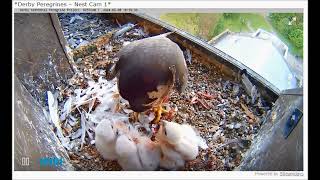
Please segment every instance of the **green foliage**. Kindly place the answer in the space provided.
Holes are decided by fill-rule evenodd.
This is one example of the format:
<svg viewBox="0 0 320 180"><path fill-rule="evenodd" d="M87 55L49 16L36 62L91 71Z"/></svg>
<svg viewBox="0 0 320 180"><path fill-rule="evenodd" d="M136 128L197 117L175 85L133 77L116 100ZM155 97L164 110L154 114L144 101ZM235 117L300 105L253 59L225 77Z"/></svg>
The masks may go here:
<svg viewBox="0 0 320 180"><path fill-rule="evenodd" d="M226 29L228 29L234 32L243 32L254 31L260 28L270 31L272 29L270 25L268 24L266 20L261 14L253 13L223 13L219 20L214 28L210 29L209 36L213 37L219 34L225 30Z"/></svg>
<svg viewBox="0 0 320 180"><path fill-rule="evenodd" d="M215 36L221 33L225 30L224 24L222 20L219 20L214 29L213 30L212 36L214 37Z"/></svg>
<svg viewBox="0 0 320 180"><path fill-rule="evenodd" d="M294 54L299 56L303 56L303 13L273 13L269 14L269 18L272 26L266 20L263 14L255 13L169 13L161 15L160 19L165 21L198 37L202 39L208 40L228 29L234 32L242 32L255 31L259 28L261 28L268 31L272 31L272 27L278 32L279 36L289 47L290 51Z"/></svg>
<svg viewBox="0 0 320 180"><path fill-rule="evenodd" d="M270 13L269 17L273 26L279 34L280 36L289 46L290 51L294 54L302 57L303 55L303 14L301 13Z"/></svg>
<svg viewBox="0 0 320 180"><path fill-rule="evenodd" d="M288 18L284 18L280 19L280 20L278 24L278 29L286 36L288 36L290 32L290 26L288 25L290 21Z"/></svg>
<svg viewBox="0 0 320 180"><path fill-rule="evenodd" d="M238 13L223 13L223 17L226 18L232 19L236 19L240 17L240 14Z"/></svg>
<svg viewBox="0 0 320 180"><path fill-rule="evenodd" d="M196 36L207 40L211 37L208 37L210 31L212 27L214 27L220 16L220 14L210 13L167 13L169 14L164 14L160 16L160 19L176 27L186 31Z"/></svg>
<svg viewBox="0 0 320 180"><path fill-rule="evenodd" d="M300 29L295 29L289 33L289 38L293 43L294 45L295 43L296 47L301 48L303 47L303 31Z"/></svg>
<svg viewBox="0 0 320 180"><path fill-rule="evenodd" d="M230 18L232 15L232 13L223 13L223 17L226 18Z"/></svg>

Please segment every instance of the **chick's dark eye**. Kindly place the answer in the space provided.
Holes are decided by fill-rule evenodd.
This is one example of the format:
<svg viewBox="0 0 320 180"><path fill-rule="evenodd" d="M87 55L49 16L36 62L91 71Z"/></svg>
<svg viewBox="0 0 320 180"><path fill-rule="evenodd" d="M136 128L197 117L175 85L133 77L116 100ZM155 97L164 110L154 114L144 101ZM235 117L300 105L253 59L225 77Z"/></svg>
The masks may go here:
<svg viewBox="0 0 320 180"><path fill-rule="evenodd" d="M167 135L167 132L165 128L164 130L164 134Z"/></svg>

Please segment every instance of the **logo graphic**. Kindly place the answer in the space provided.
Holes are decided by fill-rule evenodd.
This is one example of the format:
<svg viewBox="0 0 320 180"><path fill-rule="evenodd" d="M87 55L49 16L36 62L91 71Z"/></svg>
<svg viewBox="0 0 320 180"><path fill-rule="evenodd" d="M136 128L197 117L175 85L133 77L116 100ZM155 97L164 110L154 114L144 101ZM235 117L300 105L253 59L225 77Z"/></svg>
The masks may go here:
<svg viewBox="0 0 320 180"><path fill-rule="evenodd" d="M63 160L62 158L52 157L42 157L44 158L40 158L40 166L49 166L54 167L61 166L63 164Z"/></svg>

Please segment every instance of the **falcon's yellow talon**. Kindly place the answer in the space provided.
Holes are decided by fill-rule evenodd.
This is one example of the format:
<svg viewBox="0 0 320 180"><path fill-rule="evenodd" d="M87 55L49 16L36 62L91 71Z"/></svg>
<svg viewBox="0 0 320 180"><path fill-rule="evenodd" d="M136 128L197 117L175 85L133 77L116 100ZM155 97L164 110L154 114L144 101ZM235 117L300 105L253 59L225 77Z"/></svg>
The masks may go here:
<svg viewBox="0 0 320 180"><path fill-rule="evenodd" d="M167 113L169 112L162 107L162 102L159 106L154 108L155 114L155 119L151 122L154 124L158 124L160 121L161 116L163 113Z"/></svg>
<svg viewBox="0 0 320 180"><path fill-rule="evenodd" d="M162 113L165 113L166 114L170 112L168 111L167 110L162 108Z"/></svg>

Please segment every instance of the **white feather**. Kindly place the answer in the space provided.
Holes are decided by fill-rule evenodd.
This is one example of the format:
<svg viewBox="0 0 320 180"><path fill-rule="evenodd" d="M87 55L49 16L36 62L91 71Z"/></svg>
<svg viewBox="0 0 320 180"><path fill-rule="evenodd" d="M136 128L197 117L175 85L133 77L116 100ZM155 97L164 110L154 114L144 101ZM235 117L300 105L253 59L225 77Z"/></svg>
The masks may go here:
<svg viewBox="0 0 320 180"><path fill-rule="evenodd" d="M88 113L90 113L95 103L96 99L95 97L94 99L89 102L89 109Z"/></svg>
<svg viewBox="0 0 320 180"><path fill-rule="evenodd" d="M84 142L85 143L86 127L85 121L85 117L84 113L81 113L79 109L78 110L81 114L81 133L82 131L81 138L81 144L80 149L84 148L83 147Z"/></svg>
<svg viewBox="0 0 320 180"><path fill-rule="evenodd" d="M50 116L53 123L57 129L58 137L60 137L62 141L64 141L64 136L62 130L60 126L60 123L58 115L58 105L57 100L49 90L47 93L48 99L48 103ZM63 143L65 142L61 142Z"/></svg>

